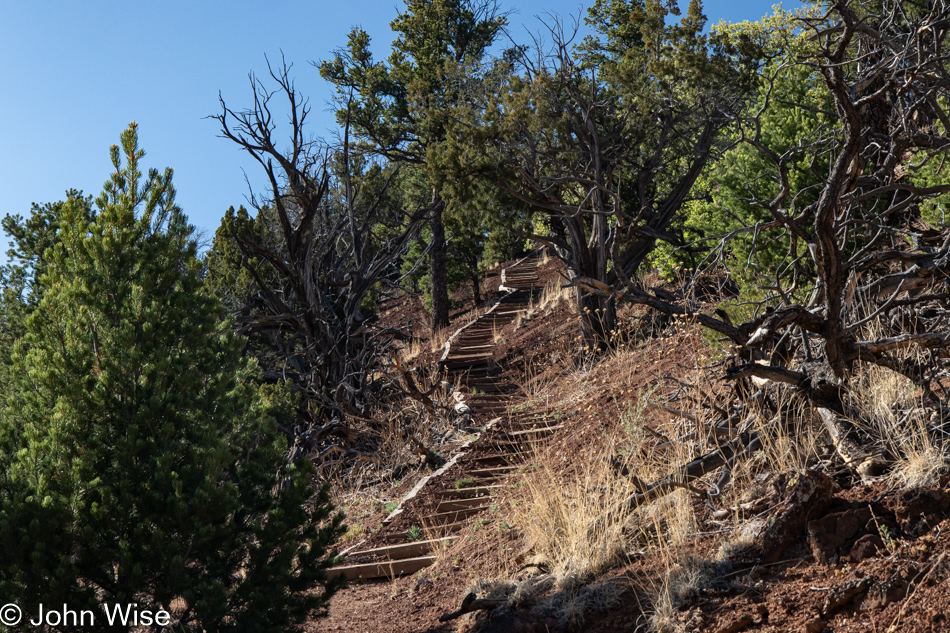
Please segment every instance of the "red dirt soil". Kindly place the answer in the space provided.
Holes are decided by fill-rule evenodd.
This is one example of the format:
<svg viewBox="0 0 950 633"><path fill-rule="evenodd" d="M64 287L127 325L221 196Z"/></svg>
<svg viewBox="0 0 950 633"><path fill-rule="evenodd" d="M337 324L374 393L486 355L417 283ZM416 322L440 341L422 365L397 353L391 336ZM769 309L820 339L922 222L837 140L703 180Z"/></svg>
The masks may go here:
<svg viewBox="0 0 950 633"><path fill-rule="evenodd" d="M694 498L695 531L676 553L676 561L700 561L703 579L683 597L666 621L667 630L721 633L788 631L807 633L861 631L916 633L950 631L947 613L950 602L946 580L950 575L950 493L946 477L937 489L913 494L885 488L882 483L863 484L841 468L828 481L830 499L795 507L794 496L803 479L793 473L775 473L752 495L764 499L765 509L752 518L714 518L712 507ZM629 332L645 331L645 322L659 336L626 343L626 353L579 371L570 369L577 330L570 301L563 301L509 325L501 332L494 359L503 366L505 378L535 393L546 383L549 397L512 398L510 418L544 411L565 426L546 443L544 464L568 482L588 459L597 458L603 438L621 431L627 413L638 408L641 398L662 402L680 389L680 381L699 380L713 356L698 327L683 323L659 322L633 309L620 315ZM480 630L495 631L556 630L556 622L525 608L525 620L492 618L484 613L470 614L440 625L439 617L458 609L463 597L481 580L526 577L520 570L532 553L511 506L519 499L518 473L505 480L511 486L496 497L491 509L469 518L457 542L441 551L435 564L409 577L354 583L331 599L329 617L309 623L305 630L389 633ZM579 630L596 632L656 630L647 619L654 607L650 591L669 570L669 553L646 547L602 576L626 587L615 607L586 614ZM720 544L756 520L766 533L781 514L803 514L809 528L788 534L789 547L774 552L766 551L762 534L718 561L715 554ZM657 429L672 418L667 412L652 410L645 417ZM553 261L540 270L545 283L555 283L560 273ZM418 316L420 307L403 304L388 319ZM385 512L365 519L370 547L374 528ZM446 481L463 473L449 471ZM525 469L538 456L526 458ZM488 296L491 279L482 291Z"/></svg>

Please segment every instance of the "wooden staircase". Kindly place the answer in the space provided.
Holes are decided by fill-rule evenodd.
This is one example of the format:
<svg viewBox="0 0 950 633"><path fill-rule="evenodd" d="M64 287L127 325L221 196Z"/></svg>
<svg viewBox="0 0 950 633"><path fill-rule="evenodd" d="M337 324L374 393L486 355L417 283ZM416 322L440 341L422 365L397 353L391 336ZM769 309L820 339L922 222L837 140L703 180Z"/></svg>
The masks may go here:
<svg viewBox="0 0 950 633"><path fill-rule="evenodd" d="M389 545L368 549L344 552L344 565L330 570L330 574L343 573L349 580L387 578L413 573L434 563L439 548L447 547L458 539L458 533L479 514L489 510L494 495L506 486L506 480L517 473L527 454L562 427L554 422L537 416L507 417L508 403L519 387L499 377L501 368L495 360L495 335L530 305L532 293L541 290L537 272L541 252L536 251L501 271L500 290L504 293L488 311L456 331L447 342L440 363L456 383L467 385L473 393L464 402L472 410L474 422L484 421L476 437L459 448L445 465L419 482L386 519L380 534ZM404 517L412 517L411 525L423 527L432 539L409 541L419 534L406 532Z"/></svg>

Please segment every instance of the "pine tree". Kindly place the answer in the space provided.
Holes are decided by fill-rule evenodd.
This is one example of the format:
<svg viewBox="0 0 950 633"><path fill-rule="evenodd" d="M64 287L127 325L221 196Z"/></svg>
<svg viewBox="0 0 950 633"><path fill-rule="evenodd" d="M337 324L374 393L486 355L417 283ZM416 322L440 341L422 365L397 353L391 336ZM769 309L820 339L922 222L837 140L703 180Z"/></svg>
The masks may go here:
<svg viewBox="0 0 950 633"><path fill-rule="evenodd" d="M405 9L389 24L396 36L388 62L375 62L369 50L370 36L359 27L351 30L347 47L336 52L334 59L320 63L321 76L336 85L340 104L336 114L340 123L349 127L378 154L398 163L422 168L433 197L428 229L429 279L433 330L449 325L448 270L448 244L452 236L447 236L445 213L448 201L444 199L445 171L445 144L455 116L453 110L462 99L455 87L457 78L472 70L471 66L482 58L508 21L493 0L405 0Z"/></svg>
<svg viewBox="0 0 950 633"><path fill-rule="evenodd" d="M175 202L170 170L142 178L135 123L122 134L123 167L118 146L112 146L113 174L97 201L93 220L73 198L60 208L60 230L45 275L40 279L44 292L13 355L11 377L0 427L0 545L5 553L0 569L0 594L32 614L40 602L97 611L96 624L107 622L101 605L131 603L172 612L176 630L237 631L287 631L307 617L320 616L340 582L325 580L334 555L326 553L343 528L324 489L314 498L309 463L285 464L275 421L285 410L286 392L253 384L253 366L241 359L241 343L212 293L204 292L192 228ZM322 592L311 591L317 582L325 585Z"/></svg>

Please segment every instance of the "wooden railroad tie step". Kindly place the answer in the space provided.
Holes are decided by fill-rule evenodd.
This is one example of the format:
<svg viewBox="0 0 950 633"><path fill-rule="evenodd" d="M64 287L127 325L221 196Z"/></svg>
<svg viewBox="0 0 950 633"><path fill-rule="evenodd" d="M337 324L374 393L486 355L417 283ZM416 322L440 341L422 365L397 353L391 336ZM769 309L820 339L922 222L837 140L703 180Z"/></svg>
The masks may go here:
<svg viewBox="0 0 950 633"><path fill-rule="evenodd" d="M447 513L455 511L465 511L474 509L487 507L487 505L491 500L491 496L483 496L469 499L452 499L440 502L435 509L438 514Z"/></svg>
<svg viewBox="0 0 950 633"><path fill-rule="evenodd" d="M466 486L461 486L457 488L443 491L436 494L444 498L456 497L461 498L472 495L489 495L496 491L508 487L504 484L494 484L488 485L481 483L475 482L473 477L473 484Z"/></svg>
<svg viewBox="0 0 950 633"><path fill-rule="evenodd" d="M493 354L492 352L469 352L463 353L461 352L457 354L452 354L448 356L445 362L453 362L470 361L470 362L482 360L486 360L492 358Z"/></svg>
<svg viewBox="0 0 950 633"><path fill-rule="evenodd" d="M342 574L349 580L387 578L411 574L434 563L436 559L435 555L397 560L349 565L333 568L327 571L330 578Z"/></svg>
<svg viewBox="0 0 950 633"><path fill-rule="evenodd" d="M500 466L484 468L480 468L467 471L464 475L476 478L495 477L507 475L516 471L522 467L515 465L508 466Z"/></svg>
<svg viewBox="0 0 950 633"><path fill-rule="evenodd" d="M382 558L388 560L397 560L422 556L427 554L437 547L447 545L457 540L457 536L446 537L422 541L410 542L347 553L346 559L356 559L364 557Z"/></svg>
<svg viewBox="0 0 950 633"><path fill-rule="evenodd" d="M469 345L458 345L453 347L453 351L457 351L461 353L466 352L474 352L478 350L489 350L494 348L494 344L473 344Z"/></svg>
<svg viewBox="0 0 950 633"><path fill-rule="evenodd" d="M432 526L433 527L457 522L467 517L488 509L488 505L480 505L476 506L461 509L439 512L427 516L420 520L422 525L426 527ZM482 498L483 503L488 498Z"/></svg>
<svg viewBox="0 0 950 633"><path fill-rule="evenodd" d="M516 466L521 464L525 461L523 457L513 453L502 453L501 452L490 455L473 458L472 463L482 468L488 468L493 467L514 465Z"/></svg>

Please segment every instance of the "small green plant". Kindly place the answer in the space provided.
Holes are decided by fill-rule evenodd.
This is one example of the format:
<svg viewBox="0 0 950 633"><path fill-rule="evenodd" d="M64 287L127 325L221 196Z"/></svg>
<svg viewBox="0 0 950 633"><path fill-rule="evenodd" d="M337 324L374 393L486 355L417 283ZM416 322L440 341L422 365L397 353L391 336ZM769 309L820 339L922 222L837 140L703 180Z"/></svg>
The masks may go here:
<svg viewBox="0 0 950 633"><path fill-rule="evenodd" d="M385 510L387 514L392 513L398 506L398 501L391 501L393 502L386 503L384 507L384 511Z"/></svg>
<svg viewBox="0 0 950 633"><path fill-rule="evenodd" d="M491 502L489 505L489 512L494 514L498 512L501 508L499 504L495 502Z"/></svg>
<svg viewBox="0 0 950 633"><path fill-rule="evenodd" d="M874 512L873 508L870 504L869 507L872 517L877 528L880 536L883 541L886 548L890 554L895 553L898 548L897 540L894 534L888 525L881 523Z"/></svg>
<svg viewBox="0 0 950 633"><path fill-rule="evenodd" d="M342 540L344 542L352 541L361 536L365 533L365 527L361 524L357 523L350 526L347 532L343 535Z"/></svg>
<svg viewBox="0 0 950 633"><path fill-rule="evenodd" d="M466 477L457 480L453 483L456 489L469 488L475 486L475 479L471 477Z"/></svg>
<svg viewBox="0 0 950 633"><path fill-rule="evenodd" d="M499 531L503 531L511 529L511 525L505 520L502 520L499 524Z"/></svg>
<svg viewBox="0 0 950 633"><path fill-rule="evenodd" d="M422 529L418 526L412 525L408 530L406 535L407 541L412 542L424 540L424 535Z"/></svg>

